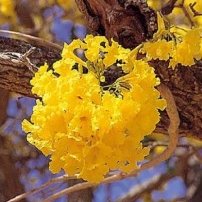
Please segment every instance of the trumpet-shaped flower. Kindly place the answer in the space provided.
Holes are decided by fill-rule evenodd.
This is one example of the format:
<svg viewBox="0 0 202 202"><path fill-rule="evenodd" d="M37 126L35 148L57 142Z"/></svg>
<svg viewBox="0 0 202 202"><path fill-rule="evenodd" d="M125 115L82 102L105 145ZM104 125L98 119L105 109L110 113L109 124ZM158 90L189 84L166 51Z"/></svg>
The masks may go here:
<svg viewBox="0 0 202 202"><path fill-rule="evenodd" d="M158 22L159 30L154 34L154 38L150 41L145 42L140 50L140 52L146 55L145 60L165 60L165 61L169 60L169 66L173 68L178 64L184 65L185 66L189 66L194 65L195 61L198 60L202 59L202 29L200 28L184 29L183 31L176 27L172 27L171 29L166 28L164 24L163 19L159 14L158 17Z"/></svg>

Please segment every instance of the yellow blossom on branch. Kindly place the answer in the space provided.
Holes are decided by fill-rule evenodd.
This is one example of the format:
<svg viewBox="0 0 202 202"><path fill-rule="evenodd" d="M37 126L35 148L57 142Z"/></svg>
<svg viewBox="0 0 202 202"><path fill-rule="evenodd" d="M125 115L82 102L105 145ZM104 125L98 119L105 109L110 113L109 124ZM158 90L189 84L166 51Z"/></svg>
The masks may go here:
<svg viewBox="0 0 202 202"><path fill-rule="evenodd" d="M151 42L145 43L142 49L141 50L142 53L146 53L146 58L149 60L153 59L168 60L171 56L174 49L174 42L172 41L167 42L165 39L164 40L160 40L155 42Z"/></svg>
<svg viewBox="0 0 202 202"><path fill-rule="evenodd" d="M146 55L145 60L149 61L153 59L156 60L162 60L169 61L169 66L173 68L179 64L186 66L190 66L195 64L196 60L202 59L202 28L198 28L194 27L191 29L185 29L174 27L170 28L166 28L163 24L163 20L162 16L158 15L158 22L159 30L154 35L153 39L142 44L139 52Z"/></svg>
<svg viewBox="0 0 202 202"><path fill-rule="evenodd" d="M23 129L28 135L28 141L39 149L46 155L51 155L50 170L54 173L58 173L62 168L68 175L75 175L91 182L101 182L109 170L119 169L127 172L138 167L137 163L143 160L149 153L149 148L143 147L141 143L145 135L151 134L160 119L158 109L163 110L165 107L165 100L160 99L160 94L155 87L159 84L159 80L156 76L153 68L144 61L134 59L134 52L120 46L117 42L112 41L110 44L105 37L99 36L94 37L90 35L83 40L75 40L69 45L65 44L62 54L62 59L54 63L52 70L48 70L48 65L41 66L30 83L33 85L32 92L41 97L34 108L30 121L24 120L22 124ZM121 74L113 80L109 81L109 71L117 71L122 69Z"/></svg>

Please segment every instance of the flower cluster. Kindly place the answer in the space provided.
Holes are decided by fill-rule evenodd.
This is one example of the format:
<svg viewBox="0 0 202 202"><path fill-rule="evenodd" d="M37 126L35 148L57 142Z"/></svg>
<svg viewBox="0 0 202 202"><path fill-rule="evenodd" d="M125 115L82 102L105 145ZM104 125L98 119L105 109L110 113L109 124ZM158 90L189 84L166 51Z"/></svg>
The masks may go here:
<svg viewBox="0 0 202 202"><path fill-rule="evenodd" d="M47 9L49 7L53 7L57 6L64 10L61 12L63 13L62 16L63 16L62 19L66 21L67 20L72 20L74 24L75 23L83 24L84 23L83 20L84 20L74 0L38 0L39 7L43 9Z"/></svg>
<svg viewBox="0 0 202 202"><path fill-rule="evenodd" d="M51 155L50 169L53 173L57 173L62 169L70 175L75 175L91 182L98 182L103 180L105 174L111 170L118 169L127 172L137 167L137 163L143 160L145 156L149 154L149 148L143 148L141 142L145 135L149 135L155 128L155 126L159 121L159 114L158 109L164 110L165 106L165 100L160 99L160 93L156 90L155 86L159 84L159 79L155 77L154 69L145 62L140 60L136 60L134 56L135 52L123 48L113 40L110 45L105 37L88 35L83 41L78 39L73 41L69 46L65 44L62 54L62 59L53 64L53 69L50 71L48 65L41 66L30 83L33 85L32 92L41 97L41 100L37 100L37 103L33 110L33 114L30 121L24 120L22 124L24 131L28 133L28 141L39 149L46 155ZM122 76L116 79L110 84L106 82L105 74L111 67L116 68L122 68L123 72Z"/></svg>
<svg viewBox="0 0 202 202"><path fill-rule="evenodd" d="M163 23L163 19L159 14L158 16L158 23L159 27L158 32L154 35L154 39L151 41L145 42L140 50L141 53L146 54L146 59L149 60L154 59L165 60L169 60L169 66L173 68L178 64L181 64L185 66L189 66L194 65L196 60L198 60L202 59L202 29L200 28L185 29L183 30L179 28L173 26L170 30L165 28L164 21Z"/></svg>

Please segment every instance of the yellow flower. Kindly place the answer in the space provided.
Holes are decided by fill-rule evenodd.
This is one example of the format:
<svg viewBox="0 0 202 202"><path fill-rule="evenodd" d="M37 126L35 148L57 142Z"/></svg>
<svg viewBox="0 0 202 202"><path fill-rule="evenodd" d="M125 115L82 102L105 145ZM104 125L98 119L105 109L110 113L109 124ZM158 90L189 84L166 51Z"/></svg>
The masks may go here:
<svg viewBox="0 0 202 202"><path fill-rule="evenodd" d="M164 152L165 151L167 147L165 146L157 146L154 148L154 152L157 154L160 154Z"/></svg>
<svg viewBox="0 0 202 202"><path fill-rule="evenodd" d="M88 35L84 40L85 43L87 43L83 46L86 48L85 55L88 60L92 62L96 61L99 57L103 57L101 55L104 48L101 44L102 43L108 43L107 39L103 36L97 36L93 37L92 35Z"/></svg>
<svg viewBox="0 0 202 202"><path fill-rule="evenodd" d="M174 52L173 50L172 58L170 62L170 65L173 69L177 64L181 63L182 65L189 66L195 64L195 60L198 60L202 58L202 54L200 51L202 45L201 40L201 36L202 30L199 28L194 28L190 30L181 38L182 42L177 43Z"/></svg>
<svg viewBox="0 0 202 202"><path fill-rule="evenodd" d="M147 43L144 44L142 49L141 50L142 53L146 53L146 58L149 60L153 59L166 60L166 61L169 60L170 56L171 55L174 48L174 42L172 41L167 42L166 40L161 40L159 41Z"/></svg>
<svg viewBox="0 0 202 202"><path fill-rule="evenodd" d="M22 124L23 130L28 133L28 141L39 149L46 155L51 155L50 169L53 173L57 173L62 169L70 175L75 175L91 182L99 182L103 180L106 173L113 169L119 169L128 172L137 167L137 162L142 161L149 152L149 148L142 148L141 142L145 135L151 134L159 120L159 114L158 109L165 109L165 101L160 98L160 94L154 87L159 84L159 79L155 77L154 69L145 62L136 60L134 56L137 51L131 51L122 47L112 40L111 46L104 37L99 37L87 36L84 41L78 40L74 41L69 45L65 45L62 54L62 59L53 64L53 70L48 70L48 65L41 66L39 70L35 75L31 82L33 86L32 91L41 97L34 108L30 123L25 119ZM105 78L109 70L111 65L124 70L129 73L112 81L111 83L107 83L103 77Z"/></svg>
<svg viewBox="0 0 202 202"><path fill-rule="evenodd" d="M0 14L4 14L2 15L13 18L16 17L15 10L15 1L13 0L1 0L0 3Z"/></svg>

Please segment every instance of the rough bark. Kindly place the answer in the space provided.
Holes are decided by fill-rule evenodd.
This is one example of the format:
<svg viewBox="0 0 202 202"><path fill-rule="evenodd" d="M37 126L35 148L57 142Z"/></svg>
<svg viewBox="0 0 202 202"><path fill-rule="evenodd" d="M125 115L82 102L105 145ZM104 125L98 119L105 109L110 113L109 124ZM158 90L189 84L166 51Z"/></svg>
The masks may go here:
<svg viewBox="0 0 202 202"><path fill-rule="evenodd" d="M125 47L128 48L133 48L141 43L147 39L152 37L153 33L157 30L157 25L156 21L157 21L156 13L152 9L148 7L146 1L144 0L133 1L129 0L76 0L77 5L80 10L84 15L88 24L92 31L96 33L101 35L105 35L109 40L112 38L117 41Z"/></svg>
<svg viewBox="0 0 202 202"><path fill-rule="evenodd" d="M31 89L30 80L33 76L34 74L28 67L23 64L18 65L18 62L12 62L11 60L3 59L5 57L0 57L0 87L5 89L8 91L16 92L30 97L37 97L31 93ZM33 45L20 40L2 37L0 37L0 54L4 54L3 53L7 54L6 56L10 54L12 58L13 57L17 54L24 54L28 51L33 47L37 48L33 51L33 53L29 55L29 58L32 64L36 65L38 67L46 62L50 65L55 61L60 59L60 55L59 50L54 50L50 48L41 46L35 44Z"/></svg>

